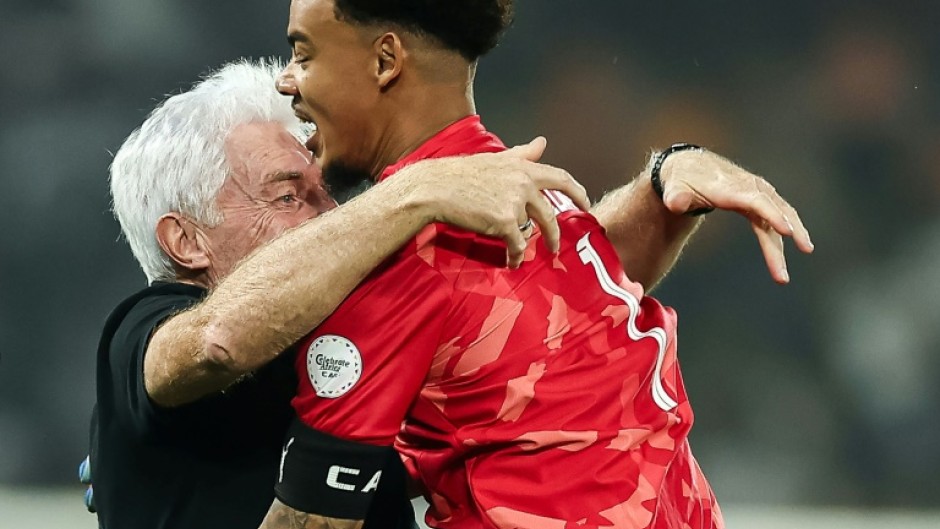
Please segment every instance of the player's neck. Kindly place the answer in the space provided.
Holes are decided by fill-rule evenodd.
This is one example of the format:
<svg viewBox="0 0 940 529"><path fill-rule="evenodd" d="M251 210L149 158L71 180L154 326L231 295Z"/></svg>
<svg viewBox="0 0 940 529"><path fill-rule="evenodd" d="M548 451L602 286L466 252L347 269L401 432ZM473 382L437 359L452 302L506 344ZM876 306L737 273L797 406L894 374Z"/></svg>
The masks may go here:
<svg viewBox="0 0 940 529"><path fill-rule="evenodd" d="M471 82L463 86L436 86L410 92L410 96L387 121L386 129L380 149L380 154L371 173L377 177L390 165L394 164L414 151L447 126L476 112Z"/></svg>

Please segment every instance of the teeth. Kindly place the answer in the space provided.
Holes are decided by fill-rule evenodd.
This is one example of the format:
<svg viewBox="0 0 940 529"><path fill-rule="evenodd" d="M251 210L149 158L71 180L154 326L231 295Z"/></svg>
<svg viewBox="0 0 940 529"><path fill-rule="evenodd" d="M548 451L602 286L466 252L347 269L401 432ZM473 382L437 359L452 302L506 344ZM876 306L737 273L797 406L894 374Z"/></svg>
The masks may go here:
<svg viewBox="0 0 940 529"><path fill-rule="evenodd" d="M306 136L309 137L315 134L318 129L316 123L311 120L305 116L299 115L297 116L301 122L303 126L303 131Z"/></svg>
<svg viewBox="0 0 940 529"><path fill-rule="evenodd" d="M316 124L306 118L300 117L300 120L302 124L302 129L304 137L308 138L315 134L317 130Z"/></svg>

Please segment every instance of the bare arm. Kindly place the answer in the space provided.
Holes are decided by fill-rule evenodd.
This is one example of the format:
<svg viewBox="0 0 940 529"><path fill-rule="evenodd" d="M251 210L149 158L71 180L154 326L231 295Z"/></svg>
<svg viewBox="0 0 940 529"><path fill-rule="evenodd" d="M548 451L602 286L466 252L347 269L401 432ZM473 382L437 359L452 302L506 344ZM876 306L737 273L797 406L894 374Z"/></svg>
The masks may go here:
<svg viewBox="0 0 940 529"><path fill-rule="evenodd" d="M216 287L205 300L192 309L172 317L153 334L144 359L145 388L153 401L165 407L179 406L225 388L239 377L264 365L322 322L368 273L431 221L442 221L507 240L510 266L520 263L526 242L518 227L530 214L544 229L550 246L557 246L557 223L538 189L559 187L586 204L585 191L566 172L532 163L544 149L544 139L506 153L451 160L434 160L411 166L352 201L302 225L257 250ZM460 174L459 184L445 175Z"/></svg>
<svg viewBox="0 0 940 529"><path fill-rule="evenodd" d="M352 520L322 517L318 515L305 513L292 508L275 499L260 528L261 529L362 529L364 520Z"/></svg>
<svg viewBox="0 0 940 529"><path fill-rule="evenodd" d="M649 180L648 171L639 175L630 183L606 194L591 211L604 227L619 256L624 269L631 280L638 282L648 291L652 290L674 265L684 247L701 222L701 217L691 217L673 214L653 190Z"/></svg>
<svg viewBox="0 0 940 529"><path fill-rule="evenodd" d="M665 193L662 201L651 187L649 167L630 183L606 195L592 211L606 229L630 278L643 284L650 291L673 267L680 253L703 220L684 213L705 207L737 212L749 220L759 242L772 278L779 283L789 282L784 253L783 237L792 236L801 252L810 253L814 249L809 234L795 209L783 199L768 182L710 151L685 151L672 154L663 165L661 175Z"/></svg>

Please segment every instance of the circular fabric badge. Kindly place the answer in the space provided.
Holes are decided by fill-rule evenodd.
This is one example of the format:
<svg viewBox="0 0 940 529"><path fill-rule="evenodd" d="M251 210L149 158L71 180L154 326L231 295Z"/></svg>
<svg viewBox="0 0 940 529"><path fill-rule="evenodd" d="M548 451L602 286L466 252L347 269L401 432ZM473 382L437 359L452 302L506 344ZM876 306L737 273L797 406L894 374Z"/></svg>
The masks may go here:
<svg viewBox="0 0 940 529"><path fill-rule="evenodd" d="M307 353L307 368L310 381L319 397L328 398L337 398L345 394L352 389L359 380L362 373L362 361L360 353L356 346L349 340L343 337L335 335L324 335L316 339L309 347Z"/></svg>

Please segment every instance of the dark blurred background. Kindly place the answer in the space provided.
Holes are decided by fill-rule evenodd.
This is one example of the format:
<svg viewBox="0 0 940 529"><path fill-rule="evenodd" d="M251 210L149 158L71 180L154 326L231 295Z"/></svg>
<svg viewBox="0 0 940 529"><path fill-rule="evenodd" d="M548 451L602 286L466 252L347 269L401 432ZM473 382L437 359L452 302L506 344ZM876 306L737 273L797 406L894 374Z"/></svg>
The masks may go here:
<svg viewBox="0 0 940 529"><path fill-rule="evenodd" d="M598 198L642 169L649 151L682 140L706 145L769 179L798 208L814 236L817 252L809 258L790 249L791 286L772 283L747 222L732 214L713 214L657 294L680 313L680 357L697 417L692 446L722 501L742 503L912 507L940 507L940 24L940 2L893 0L843 2L807 0L776 2L737 0L647 2L616 0L517 0L517 21L501 46L481 64L477 86L478 106L489 127L512 143L543 133L550 141L548 161L570 170ZM111 155L163 95L184 89L208 69L241 56L288 56L284 33L289 3L239 0L0 0L0 405L0 486L74 484L76 466L88 449L88 415L93 404L95 350L101 324L114 304L145 283L109 211L107 171Z"/></svg>

